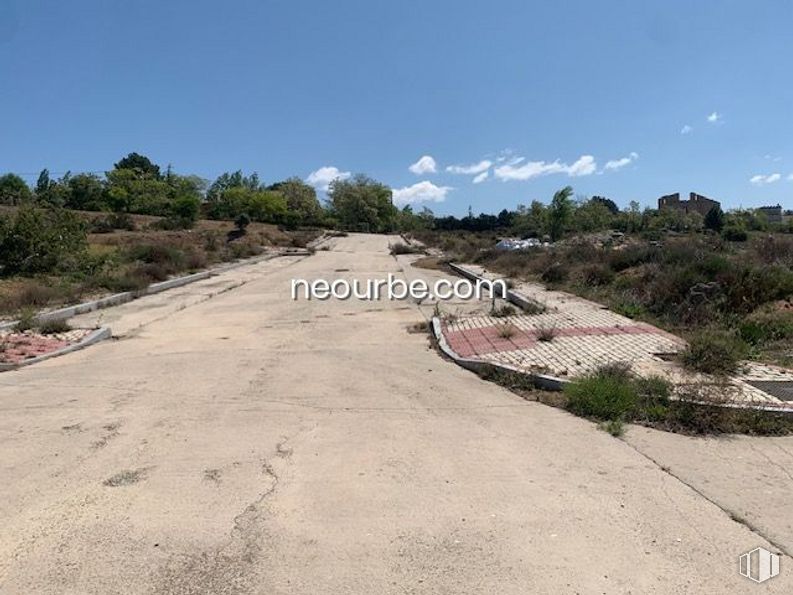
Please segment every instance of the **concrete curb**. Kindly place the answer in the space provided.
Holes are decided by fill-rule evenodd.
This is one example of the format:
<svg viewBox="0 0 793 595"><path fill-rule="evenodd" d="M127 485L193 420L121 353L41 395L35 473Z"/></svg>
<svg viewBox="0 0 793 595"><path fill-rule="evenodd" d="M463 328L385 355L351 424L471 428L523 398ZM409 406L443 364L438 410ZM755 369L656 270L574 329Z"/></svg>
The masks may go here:
<svg viewBox="0 0 793 595"><path fill-rule="evenodd" d="M16 363L0 363L0 372L9 371L30 365L79 350L111 337L111 329L108 327L100 327L89 334L77 343L67 346L61 349Z"/></svg>
<svg viewBox="0 0 793 595"><path fill-rule="evenodd" d="M560 391L571 381L548 375L527 373L526 371L506 364L499 364L460 356L449 346L442 332L441 321L439 317L432 317L432 333L442 353L462 367L477 373L497 369L529 377L536 387L547 390Z"/></svg>
<svg viewBox="0 0 793 595"><path fill-rule="evenodd" d="M504 299L524 310L534 310L538 308L545 308L544 304L531 299L509 288ZM460 265L450 262L448 264L451 269L463 277L476 282L484 280L484 278Z"/></svg>
<svg viewBox="0 0 793 595"><path fill-rule="evenodd" d="M223 264L208 270L152 284L143 290L124 292L115 294L94 300L38 314L35 319L36 324L53 320L67 319L79 315L110 307L124 304L139 298L144 297L206 279L242 266L254 264L282 256L306 256L311 254L307 251L297 251L262 255L247 259ZM9 330L16 326L18 321L9 321L0 324L0 331Z"/></svg>

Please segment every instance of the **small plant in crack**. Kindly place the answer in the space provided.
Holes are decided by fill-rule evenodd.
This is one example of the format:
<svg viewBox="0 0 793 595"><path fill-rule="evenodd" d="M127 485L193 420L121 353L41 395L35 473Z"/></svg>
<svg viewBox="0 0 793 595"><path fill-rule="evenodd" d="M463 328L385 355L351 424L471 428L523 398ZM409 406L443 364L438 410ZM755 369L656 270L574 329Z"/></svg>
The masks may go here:
<svg viewBox="0 0 793 595"><path fill-rule="evenodd" d="M516 315L516 309L512 305L508 304L503 304L502 306L491 308L490 316L497 318L503 318Z"/></svg>
<svg viewBox="0 0 793 595"><path fill-rule="evenodd" d="M557 329L555 325L539 327L536 332L538 341L545 342L551 342L556 337L558 333Z"/></svg>
<svg viewBox="0 0 793 595"><path fill-rule="evenodd" d="M502 324L498 326L498 336L503 339L509 339L513 337L517 332L517 328L512 324L506 323L508 324Z"/></svg>

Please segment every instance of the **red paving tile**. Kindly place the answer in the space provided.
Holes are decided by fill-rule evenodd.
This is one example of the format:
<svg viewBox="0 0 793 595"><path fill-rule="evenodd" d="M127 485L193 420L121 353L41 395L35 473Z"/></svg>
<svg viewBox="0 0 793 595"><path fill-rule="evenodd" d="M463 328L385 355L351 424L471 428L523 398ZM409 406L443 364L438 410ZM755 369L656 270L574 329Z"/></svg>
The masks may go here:
<svg viewBox="0 0 793 595"><path fill-rule="evenodd" d="M539 332L535 331L526 331L516 328L513 335L508 338L500 336L501 329L498 325L452 331L444 327L443 332L451 348L461 356L481 355L498 352L512 351L530 348L537 344ZM629 335L642 334L659 334L672 336L660 329L644 323L638 323L630 325L589 327L560 328L555 331L558 337Z"/></svg>
<svg viewBox="0 0 793 595"><path fill-rule="evenodd" d="M0 351L0 362L5 363L16 363L55 351L69 345L69 342L43 336L33 335L9 334L0 339L5 348Z"/></svg>

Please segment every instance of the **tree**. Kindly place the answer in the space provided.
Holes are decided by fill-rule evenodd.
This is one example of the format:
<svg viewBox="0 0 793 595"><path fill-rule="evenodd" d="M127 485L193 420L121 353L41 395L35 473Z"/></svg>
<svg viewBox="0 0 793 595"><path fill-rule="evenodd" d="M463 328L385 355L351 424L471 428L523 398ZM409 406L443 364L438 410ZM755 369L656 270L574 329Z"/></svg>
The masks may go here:
<svg viewBox="0 0 793 595"><path fill-rule="evenodd" d="M86 233L84 223L72 212L59 209L37 209L27 204L8 218L0 217L0 275L29 274L48 272L63 266L65 262L80 255L86 247Z"/></svg>
<svg viewBox="0 0 793 595"><path fill-rule="evenodd" d="M522 237L534 237L541 236L547 233L548 227L548 208L541 202L534 200L528 208L524 205L519 205L513 221L513 231Z"/></svg>
<svg viewBox="0 0 793 595"><path fill-rule="evenodd" d="M568 186L560 190L555 193L551 203L549 216L550 228L550 233L552 241L557 241L562 238L566 228L569 223L573 209L571 197L573 193L572 187Z"/></svg>
<svg viewBox="0 0 793 595"><path fill-rule="evenodd" d="M141 175L139 171L131 168L118 168L107 173L107 203L110 208L117 212L135 213L162 216L168 216L171 212L172 189L165 181L146 175Z"/></svg>
<svg viewBox="0 0 793 595"><path fill-rule="evenodd" d="M242 170L231 173L227 172L218 177L209 187L206 194L207 202L207 216L213 219L233 219L241 213L247 211L247 205L254 193L261 190L261 184L256 173L247 176L243 175Z"/></svg>
<svg viewBox="0 0 793 595"><path fill-rule="evenodd" d="M352 230L381 233L393 230L396 222L397 210L392 203L392 193L390 188L362 174L358 174L351 178L343 180L337 179L331 182L328 194L332 211L344 228Z"/></svg>
<svg viewBox="0 0 793 595"><path fill-rule="evenodd" d="M71 189L70 185L71 173L67 171L58 181L51 181L48 170L44 169L40 174L37 183L35 192L37 203L47 206L58 207L65 207L70 201Z"/></svg>
<svg viewBox="0 0 793 595"><path fill-rule="evenodd" d="M315 189L299 178L292 177L272 185L267 190L279 192L286 200L287 208L290 213L294 213L299 224L316 224L321 221L323 213L322 208L317 197Z"/></svg>
<svg viewBox="0 0 793 595"><path fill-rule="evenodd" d="M269 223L280 223L287 212L287 203L285 198L281 194L277 192L261 190L257 191L246 190L249 194L246 202L244 211L247 212L254 221Z"/></svg>
<svg viewBox="0 0 793 595"><path fill-rule="evenodd" d="M8 173L0 177L0 204L13 205L19 205L30 201L32 197L31 190L22 178L12 173Z"/></svg>
<svg viewBox="0 0 793 595"><path fill-rule="evenodd" d="M149 158L134 152L132 152L113 165L115 170L132 170L137 172L142 176L150 177L156 179L161 179L160 167L152 162Z"/></svg>
<svg viewBox="0 0 793 595"><path fill-rule="evenodd" d="M614 218L611 210L604 203L593 198L579 206L574 212L573 217L574 228L579 231L588 232L603 230L611 227Z"/></svg>
<svg viewBox="0 0 793 595"><path fill-rule="evenodd" d="M65 206L70 209L94 211L99 211L106 207L105 187L101 179L93 174L81 173L71 177L68 181L70 191Z"/></svg>
<svg viewBox="0 0 793 595"><path fill-rule="evenodd" d="M39 174L35 188L35 192L36 196L40 199L45 196L48 192L50 188L52 182L51 182L48 169L44 168Z"/></svg>
<svg viewBox="0 0 793 595"><path fill-rule="evenodd" d="M610 211L613 216L619 213L619 209L615 202L608 198L600 196L593 196L589 202L594 203L600 204L606 208Z"/></svg>
<svg viewBox="0 0 793 595"><path fill-rule="evenodd" d="M705 217L703 222L706 229L709 229L718 232L720 232L724 226L724 214L720 206L716 205L709 210Z"/></svg>
<svg viewBox="0 0 793 595"><path fill-rule="evenodd" d="M171 206L171 212L169 218L175 225L175 227L186 228L192 227L198 218L200 210L200 201L197 197L188 195L181 195L172 201Z"/></svg>

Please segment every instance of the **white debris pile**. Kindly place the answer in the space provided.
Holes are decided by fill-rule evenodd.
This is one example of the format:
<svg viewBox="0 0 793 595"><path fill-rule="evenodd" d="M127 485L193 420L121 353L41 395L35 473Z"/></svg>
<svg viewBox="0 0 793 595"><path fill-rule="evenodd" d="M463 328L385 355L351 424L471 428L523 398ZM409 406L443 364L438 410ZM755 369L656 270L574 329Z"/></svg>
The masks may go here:
<svg viewBox="0 0 793 595"><path fill-rule="evenodd" d="M498 250L512 251L515 250L523 250L536 247L545 247L549 246L549 243L536 238L519 239L509 238L504 238L497 243L495 247Z"/></svg>

